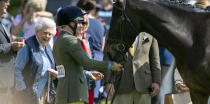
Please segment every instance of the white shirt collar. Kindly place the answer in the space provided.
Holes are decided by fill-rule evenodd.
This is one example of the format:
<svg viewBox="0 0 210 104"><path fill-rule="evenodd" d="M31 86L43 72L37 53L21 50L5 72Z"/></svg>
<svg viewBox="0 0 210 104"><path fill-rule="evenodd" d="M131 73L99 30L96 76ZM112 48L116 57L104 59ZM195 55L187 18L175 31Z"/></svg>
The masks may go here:
<svg viewBox="0 0 210 104"><path fill-rule="evenodd" d="M38 40L39 48L40 50L44 50L44 48L40 42L37 36L36 35L37 42Z"/></svg>

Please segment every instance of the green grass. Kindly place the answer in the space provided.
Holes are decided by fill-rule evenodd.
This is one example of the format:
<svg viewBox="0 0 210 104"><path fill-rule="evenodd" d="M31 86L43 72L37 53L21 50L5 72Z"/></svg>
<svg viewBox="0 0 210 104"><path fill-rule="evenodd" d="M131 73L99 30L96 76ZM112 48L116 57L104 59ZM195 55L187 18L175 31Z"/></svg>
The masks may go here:
<svg viewBox="0 0 210 104"><path fill-rule="evenodd" d="M105 101L106 103L106 100L103 100L99 103L101 104L106 104ZM109 100L107 104L109 104L111 104L111 100L110 102Z"/></svg>
<svg viewBox="0 0 210 104"><path fill-rule="evenodd" d="M10 5L7 10L10 14L14 16L18 13L19 13L19 8L21 4L21 2L24 0L10 0Z"/></svg>

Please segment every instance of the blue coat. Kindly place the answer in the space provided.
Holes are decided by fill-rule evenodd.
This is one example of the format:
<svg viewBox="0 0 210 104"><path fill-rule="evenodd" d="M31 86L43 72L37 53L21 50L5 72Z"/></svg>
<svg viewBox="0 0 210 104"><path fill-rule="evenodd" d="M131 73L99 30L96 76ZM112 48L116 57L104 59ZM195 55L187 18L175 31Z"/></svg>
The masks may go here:
<svg viewBox="0 0 210 104"><path fill-rule="evenodd" d="M32 37L26 40L26 46L25 46L19 51L17 56L15 68L16 74L16 90L25 90L25 88L32 92L33 94L37 95L38 93L38 83L41 77L41 74L44 62L43 61L40 51L39 44L36 38L36 36L32 36ZM53 57L51 48L49 44L47 44L45 50L44 50L50 60L51 68L54 69L55 69L55 63ZM51 85L51 91L49 92L54 93L52 90L56 90L53 87L53 85Z"/></svg>

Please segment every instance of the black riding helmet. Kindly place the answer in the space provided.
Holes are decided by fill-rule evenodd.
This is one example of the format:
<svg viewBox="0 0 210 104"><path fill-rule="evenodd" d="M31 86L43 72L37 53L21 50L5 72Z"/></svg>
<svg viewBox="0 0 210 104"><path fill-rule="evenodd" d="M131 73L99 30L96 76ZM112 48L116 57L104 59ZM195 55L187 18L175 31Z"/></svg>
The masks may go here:
<svg viewBox="0 0 210 104"><path fill-rule="evenodd" d="M73 33L75 36L77 25L77 23L80 21L84 21L84 15L87 13L83 13L81 9L75 6L67 6L60 8L57 13L57 19L56 21L58 26L67 25L72 29L74 33ZM74 22L75 24L75 26L73 27L69 25L70 22Z"/></svg>

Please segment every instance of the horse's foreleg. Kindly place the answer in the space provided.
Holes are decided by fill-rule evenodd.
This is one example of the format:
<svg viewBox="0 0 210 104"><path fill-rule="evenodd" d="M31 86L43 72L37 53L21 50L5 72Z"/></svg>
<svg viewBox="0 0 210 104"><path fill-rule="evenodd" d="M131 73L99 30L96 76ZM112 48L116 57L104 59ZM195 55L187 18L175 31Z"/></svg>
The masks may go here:
<svg viewBox="0 0 210 104"><path fill-rule="evenodd" d="M191 98L193 104L208 104L208 95L203 94L196 92L192 90L190 90L190 94Z"/></svg>

